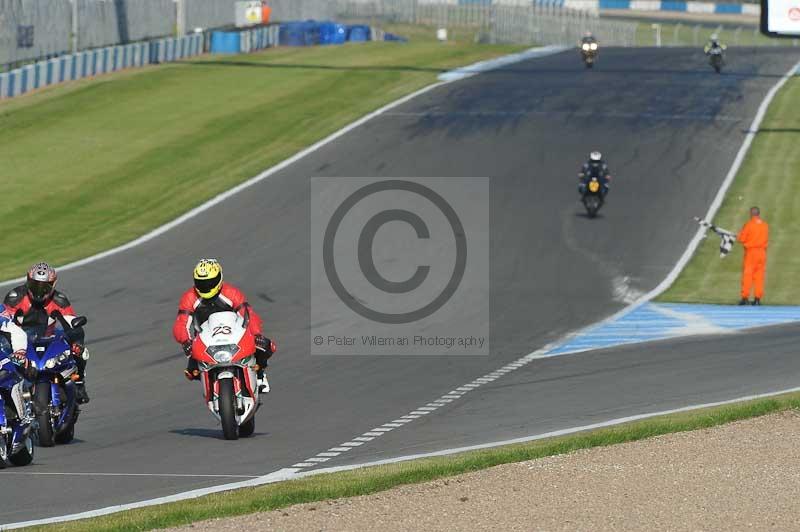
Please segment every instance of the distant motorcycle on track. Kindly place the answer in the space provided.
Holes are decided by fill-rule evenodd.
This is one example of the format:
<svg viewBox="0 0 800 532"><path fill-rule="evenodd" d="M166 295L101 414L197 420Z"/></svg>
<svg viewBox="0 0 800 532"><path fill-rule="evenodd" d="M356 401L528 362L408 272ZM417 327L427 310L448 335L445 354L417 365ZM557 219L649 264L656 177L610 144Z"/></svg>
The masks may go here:
<svg viewBox="0 0 800 532"><path fill-rule="evenodd" d="M586 68L592 69L599 53L598 46L597 42L584 42L581 46L581 53L582 59L586 67Z"/></svg>
<svg viewBox="0 0 800 532"><path fill-rule="evenodd" d="M586 184L581 200L587 212L588 218L595 218L598 212L604 203L604 194L603 185L596 176L592 176Z"/></svg>
<svg viewBox="0 0 800 532"><path fill-rule="evenodd" d="M722 48L715 48L708 51L709 62L712 67L716 73L720 74L725 63L724 54Z"/></svg>
<svg viewBox="0 0 800 532"><path fill-rule="evenodd" d="M718 34L715 33L710 36L708 43L704 47L704 53L708 56L710 64L716 73L720 74L725 63L725 51L728 47L726 45L720 42Z"/></svg>

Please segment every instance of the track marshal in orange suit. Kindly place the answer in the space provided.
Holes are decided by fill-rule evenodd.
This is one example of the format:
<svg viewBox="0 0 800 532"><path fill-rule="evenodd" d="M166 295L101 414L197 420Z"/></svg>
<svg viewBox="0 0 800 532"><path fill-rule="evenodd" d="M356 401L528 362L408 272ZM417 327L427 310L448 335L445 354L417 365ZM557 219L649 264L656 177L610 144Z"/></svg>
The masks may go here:
<svg viewBox="0 0 800 532"><path fill-rule="evenodd" d="M740 305L750 304L750 293L754 290L753 305L760 305L764 294L764 280L765 276L769 230L768 224L761 217L759 207L751 207L750 212L750 219L743 227L737 236L737 240L742 243L744 250L744 257L741 284L741 296Z"/></svg>

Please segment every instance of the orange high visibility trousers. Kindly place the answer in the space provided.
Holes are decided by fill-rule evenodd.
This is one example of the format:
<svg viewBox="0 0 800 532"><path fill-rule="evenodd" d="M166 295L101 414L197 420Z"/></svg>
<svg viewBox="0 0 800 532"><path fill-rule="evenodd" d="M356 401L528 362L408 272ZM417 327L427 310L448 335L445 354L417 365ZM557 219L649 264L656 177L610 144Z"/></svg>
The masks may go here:
<svg viewBox="0 0 800 532"><path fill-rule="evenodd" d="M754 296L759 299L763 298L764 292L764 284L766 265L766 248L750 248L745 250L741 283L741 297L748 300L752 289L756 290Z"/></svg>

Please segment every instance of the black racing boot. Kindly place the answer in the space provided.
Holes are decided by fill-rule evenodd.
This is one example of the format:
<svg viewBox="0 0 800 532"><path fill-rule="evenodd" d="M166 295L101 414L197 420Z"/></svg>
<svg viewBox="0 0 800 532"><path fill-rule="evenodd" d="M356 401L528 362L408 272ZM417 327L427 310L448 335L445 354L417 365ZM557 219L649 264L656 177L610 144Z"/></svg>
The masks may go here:
<svg viewBox="0 0 800 532"><path fill-rule="evenodd" d="M738 304L739 306L743 306L751 304L750 303L747 298L742 298Z"/></svg>
<svg viewBox="0 0 800 532"><path fill-rule="evenodd" d="M753 302L752 303L753 306L759 306L761 305L761 301L760 298L755 298Z"/></svg>
<svg viewBox="0 0 800 532"><path fill-rule="evenodd" d="M86 389L85 383L82 379L74 382L77 400L78 404L84 404L89 403L90 399Z"/></svg>
<svg viewBox="0 0 800 532"><path fill-rule="evenodd" d="M89 403L90 399L85 386L85 372L87 363L86 359L82 356L86 348L83 348L81 352L81 356L76 356L78 375L79 379L74 383L75 385L76 396L78 404L84 404Z"/></svg>

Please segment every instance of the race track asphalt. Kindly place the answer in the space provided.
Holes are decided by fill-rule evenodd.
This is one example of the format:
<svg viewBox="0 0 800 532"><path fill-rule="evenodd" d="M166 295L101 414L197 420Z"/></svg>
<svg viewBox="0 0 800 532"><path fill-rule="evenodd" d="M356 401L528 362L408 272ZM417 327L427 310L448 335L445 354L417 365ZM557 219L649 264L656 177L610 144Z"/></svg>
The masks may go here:
<svg viewBox="0 0 800 532"><path fill-rule="evenodd" d="M87 329L94 357L90 367L91 402L83 411L73 445L39 450L34 466L0 472L6 483L0 502L0 524L105 507L232 481L281 469L406 413L567 333L611 315L625 305L620 286L628 286L630 295L653 288L669 273L696 229L692 216L704 214L731 164L763 96L799 57L792 49L732 50L729 68L722 76L714 75L696 49L605 49L595 71L585 71L573 51L526 62L435 89L368 123L206 213L141 246L62 274L60 286L91 321ZM487 176L491 178L491 300L492 354L485 357L311 357L309 351L309 178L313 176ZM791 347L798 328L789 327L720 339L695 339L538 361L458 402L326 464L335 465L543 432L625 415L785 388L800 371ZM272 391L257 419L256 436L234 442L223 441L194 384L182 379L183 358L170 336L177 300L190 281L191 266L203 255L222 258L227 279L243 287L282 349L272 362ZM616 177L608 204L596 220L585 219L576 198L576 170L589 150L602 149Z"/></svg>

